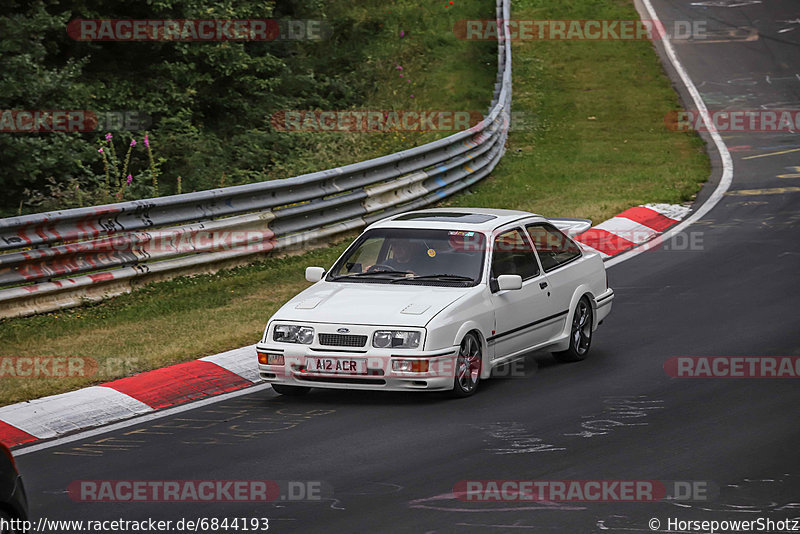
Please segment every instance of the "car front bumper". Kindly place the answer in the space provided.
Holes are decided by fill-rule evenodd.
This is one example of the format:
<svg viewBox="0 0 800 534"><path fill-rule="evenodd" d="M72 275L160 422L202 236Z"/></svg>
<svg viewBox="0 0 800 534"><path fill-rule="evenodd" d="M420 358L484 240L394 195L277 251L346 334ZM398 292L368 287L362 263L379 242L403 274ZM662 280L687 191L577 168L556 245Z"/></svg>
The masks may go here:
<svg viewBox="0 0 800 534"><path fill-rule="evenodd" d="M454 370L459 346L433 351L373 349L354 351L331 350L325 347L279 343L259 343L256 347L258 353L284 355L284 365L258 364L259 376L267 382L284 385L341 389L404 391L436 391L452 389L454 384ZM359 366L367 365L365 372L352 373L344 371L333 372L314 371L308 360L329 359L339 363L360 360ZM427 371L401 371L393 369L393 361L427 362Z"/></svg>

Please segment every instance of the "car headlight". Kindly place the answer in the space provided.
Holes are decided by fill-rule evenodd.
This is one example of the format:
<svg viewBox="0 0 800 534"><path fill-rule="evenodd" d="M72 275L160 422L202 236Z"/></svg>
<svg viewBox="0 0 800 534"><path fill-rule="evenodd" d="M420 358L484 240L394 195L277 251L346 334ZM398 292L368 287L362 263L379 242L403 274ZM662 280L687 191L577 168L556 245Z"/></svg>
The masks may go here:
<svg viewBox="0 0 800 534"><path fill-rule="evenodd" d="M411 331L387 330L378 330L373 335L372 347L381 348L394 348L409 349L418 348L421 336L419 332Z"/></svg>
<svg viewBox="0 0 800 534"><path fill-rule="evenodd" d="M305 326L279 324L274 326L273 333L273 340L277 342L292 343L311 344L314 337L314 328Z"/></svg>

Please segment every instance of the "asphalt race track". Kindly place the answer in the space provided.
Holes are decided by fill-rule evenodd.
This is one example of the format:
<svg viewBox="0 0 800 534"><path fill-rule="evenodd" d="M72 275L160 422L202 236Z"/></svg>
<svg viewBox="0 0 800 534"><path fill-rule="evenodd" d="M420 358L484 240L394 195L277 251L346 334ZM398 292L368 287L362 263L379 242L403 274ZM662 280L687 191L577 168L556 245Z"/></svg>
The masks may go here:
<svg viewBox="0 0 800 534"><path fill-rule="evenodd" d="M667 520L800 519L800 389L797 379L670 379L662 365L673 356L800 356L800 138L797 133L734 133L722 134L734 160L734 179L730 191L709 214L661 247L609 268L609 280L617 295L612 314L596 334L590 359L576 364L556 364L548 354L532 354L512 376L484 382L476 397L454 401L443 395L316 391L304 398L283 398L266 389L119 430L19 456L18 463L27 483L32 515L52 519L147 519L267 517L273 532L610 532L651 532L649 521L656 517L667 532ZM800 20L797 0L729 1L657 1L653 5L667 28L673 20L704 20L715 39L675 43L676 52L710 109L800 109ZM188 479L322 481L327 492L323 500L273 503L82 503L71 500L65 490L73 480L184 480ZM716 493L708 501L603 503L467 502L454 498L453 488L461 480L616 480L707 481ZM707 198L720 174L718 168L697 203Z"/></svg>

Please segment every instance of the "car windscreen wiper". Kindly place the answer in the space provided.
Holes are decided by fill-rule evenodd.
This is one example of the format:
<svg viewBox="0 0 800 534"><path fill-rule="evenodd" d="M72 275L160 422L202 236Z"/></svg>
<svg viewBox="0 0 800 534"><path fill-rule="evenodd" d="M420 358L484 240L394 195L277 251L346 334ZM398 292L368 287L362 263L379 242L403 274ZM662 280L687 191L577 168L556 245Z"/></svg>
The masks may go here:
<svg viewBox="0 0 800 534"><path fill-rule="evenodd" d="M475 282L473 278L466 276L447 274L430 274L428 275L420 275L408 276L401 278L393 279L392 283L403 281L428 280L462 281Z"/></svg>
<svg viewBox="0 0 800 534"><path fill-rule="evenodd" d="M358 273L353 273L342 275L336 276L331 279L336 280L345 278L349 278L364 277L378 275L398 275L405 276L413 274L409 271L400 271L384 269L379 270L369 271ZM394 277L389 278L383 277L390 280L395 280Z"/></svg>

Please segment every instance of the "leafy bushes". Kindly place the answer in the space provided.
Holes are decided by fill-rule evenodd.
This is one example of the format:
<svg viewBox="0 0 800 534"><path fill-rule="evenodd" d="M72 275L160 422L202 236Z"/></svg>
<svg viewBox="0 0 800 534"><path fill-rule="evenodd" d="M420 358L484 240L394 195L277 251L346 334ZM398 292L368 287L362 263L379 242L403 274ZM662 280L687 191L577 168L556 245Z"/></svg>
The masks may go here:
<svg viewBox="0 0 800 534"><path fill-rule="evenodd" d="M37 0L11 0L0 20L0 68L5 73L0 82L0 109L127 111L151 116L149 132L156 163L162 166L161 194L175 193L177 176L182 176L183 192L219 186L224 172L226 185L269 179L273 169L283 167L298 147L298 138L272 131L268 119L277 109L335 109L361 103L371 86L363 55L366 42L382 30L374 21L362 25L349 20L329 20L331 25L345 29L334 33L334 41L212 42L89 42L71 40L64 29L69 21L78 18L128 19L269 18L318 19L328 17L324 1L209 0ZM0 184L4 191L0 205L4 215L113 200L104 190L106 178L101 148L108 149L102 130L84 133L0 133ZM115 138L126 147L131 138L140 142L131 152L129 169L133 179L122 195L125 199L152 194L151 166L142 138L144 131L114 131ZM112 198L121 184L111 184Z"/></svg>
<svg viewBox="0 0 800 534"><path fill-rule="evenodd" d="M154 196L152 169L156 169L159 196L285 177L350 163L418 145L451 132L392 132L376 134L353 132L279 132L270 125L272 114L279 110L409 109L486 111L496 70L496 43L459 41L451 31L456 20L492 16L495 3L485 0L460 0L454 4L409 0L79 0L6 0L0 22L0 110L92 110L102 117L104 112L128 112L151 117L150 123L125 130L103 127L87 133L0 133L0 216ZM211 19L321 20L331 31L328 39L315 41L279 40L268 42L93 42L72 40L66 32L68 22L78 19ZM133 138L137 141L129 161L130 185L121 168L107 180L102 149L111 156L105 134L112 132L114 147L122 161ZM153 164L143 142L146 129L152 150Z"/></svg>

